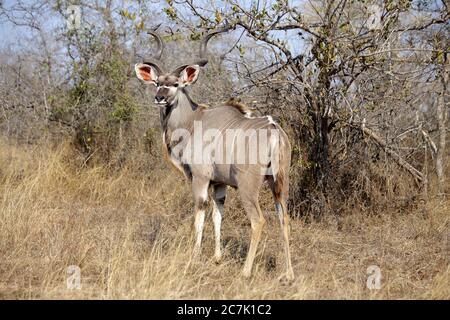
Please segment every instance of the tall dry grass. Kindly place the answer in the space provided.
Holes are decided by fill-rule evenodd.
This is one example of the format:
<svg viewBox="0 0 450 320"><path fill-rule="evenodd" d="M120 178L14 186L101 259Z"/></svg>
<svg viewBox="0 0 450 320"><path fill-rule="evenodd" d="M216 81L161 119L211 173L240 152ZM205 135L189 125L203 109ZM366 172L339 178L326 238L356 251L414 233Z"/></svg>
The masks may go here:
<svg viewBox="0 0 450 320"><path fill-rule="evenodd" d="M190 259L193 240L191 199L189 187L178 174L162 165L156 165L144 173L135 173L132 160L115 171L105 165L84 166L68 143L55 146L19 146L1 140L0 147L0 298L127 299L158 299L196 298L279 299L408 299L413 298L450 299L450 278L448 234L450 203L431 199L424 212L394 213L384 211L370 217L355 210L344 215L326 217L320 221L291 220L291 233L293 264L297 278L291 285L280 282L277 277L284 271L282 245L277 222L268 193L263 194L261 201L268 220L251 279L244 279L240 275L249 239L250 227L234 191L230 191L223 224L224 260L218 265L213 262L213 239L210 218L206 225L202 255L199 261ZM381 289L372 291L366 288L367 268L370 264L379 266L382 274ZM81 289L67 289L67 267L74 264L81 268Z"/></svg>

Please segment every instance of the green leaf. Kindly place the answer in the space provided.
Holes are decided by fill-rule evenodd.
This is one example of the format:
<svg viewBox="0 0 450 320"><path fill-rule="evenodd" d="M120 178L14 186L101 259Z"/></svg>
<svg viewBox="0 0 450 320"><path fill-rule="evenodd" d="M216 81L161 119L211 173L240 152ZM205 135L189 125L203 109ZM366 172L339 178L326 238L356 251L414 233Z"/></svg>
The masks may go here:
<svg viewBox="0 0 450 320"><path fill-rule="evenodd" d="M215 22L218 24L223 20L221 14L217 9L215 12Z"/></svg>

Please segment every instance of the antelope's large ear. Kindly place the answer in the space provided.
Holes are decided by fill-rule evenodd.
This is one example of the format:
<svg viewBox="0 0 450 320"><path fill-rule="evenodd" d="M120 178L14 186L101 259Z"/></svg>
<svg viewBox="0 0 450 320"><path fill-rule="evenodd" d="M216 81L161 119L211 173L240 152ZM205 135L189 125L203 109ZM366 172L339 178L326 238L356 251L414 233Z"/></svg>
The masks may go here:
<svg viewBox="0 0 450 320"><path fill-rule="evenodd" d="M200 69L199 65L187 65L180 73L179 80L179 84L182 86L186 86L191 85L195 83L198 77Z"/></svg>
<svg viewBox="0 0 450 320"><path fill-rule="evenodd" d="M149 64L139 63L135 65L135 71L138 78L146 83L152 84L156 86L158 75L159 77L159 73L157 69Z"/></svg>

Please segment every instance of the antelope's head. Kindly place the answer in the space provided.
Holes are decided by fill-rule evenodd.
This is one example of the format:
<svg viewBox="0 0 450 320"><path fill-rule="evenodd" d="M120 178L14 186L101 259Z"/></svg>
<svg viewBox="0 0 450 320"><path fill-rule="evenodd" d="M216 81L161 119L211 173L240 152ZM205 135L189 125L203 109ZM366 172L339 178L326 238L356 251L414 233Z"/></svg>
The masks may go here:
<svg viewBox="0 0 450 320"><path fill-rule="evenodd" d="M163 72L159 62L164 48L164 43L160 36L154 31L148 31L149 34L155 38L157 42L157 49L154 56L146 61L135 65L135 70L137 77L146 83L154 85L157 87L155 98L155 104L159 106L171 106L176 100L177 94L179 90L183 90L184 87L189 86L195 83L198 77L200 69L208 63L206 56L207 42L216 34L228 31L231 28L227 26L221 29L209 33L202 39L199 52L200 54L200 59L191 64L186 64L178 67L174 70L168 73Z"/></svg>

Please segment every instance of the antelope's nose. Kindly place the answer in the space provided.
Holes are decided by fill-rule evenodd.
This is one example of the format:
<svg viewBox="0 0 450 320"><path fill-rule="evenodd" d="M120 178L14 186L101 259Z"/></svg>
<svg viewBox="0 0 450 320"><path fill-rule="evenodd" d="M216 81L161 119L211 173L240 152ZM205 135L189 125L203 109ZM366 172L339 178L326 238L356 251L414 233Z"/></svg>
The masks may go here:
<svg viewBox="0 0 450 320"><path fill-rule="evenodd" d="M157 96L159 95L155 96L155 100L157 103L161 103L164 99L164 96Z"/></svg>

